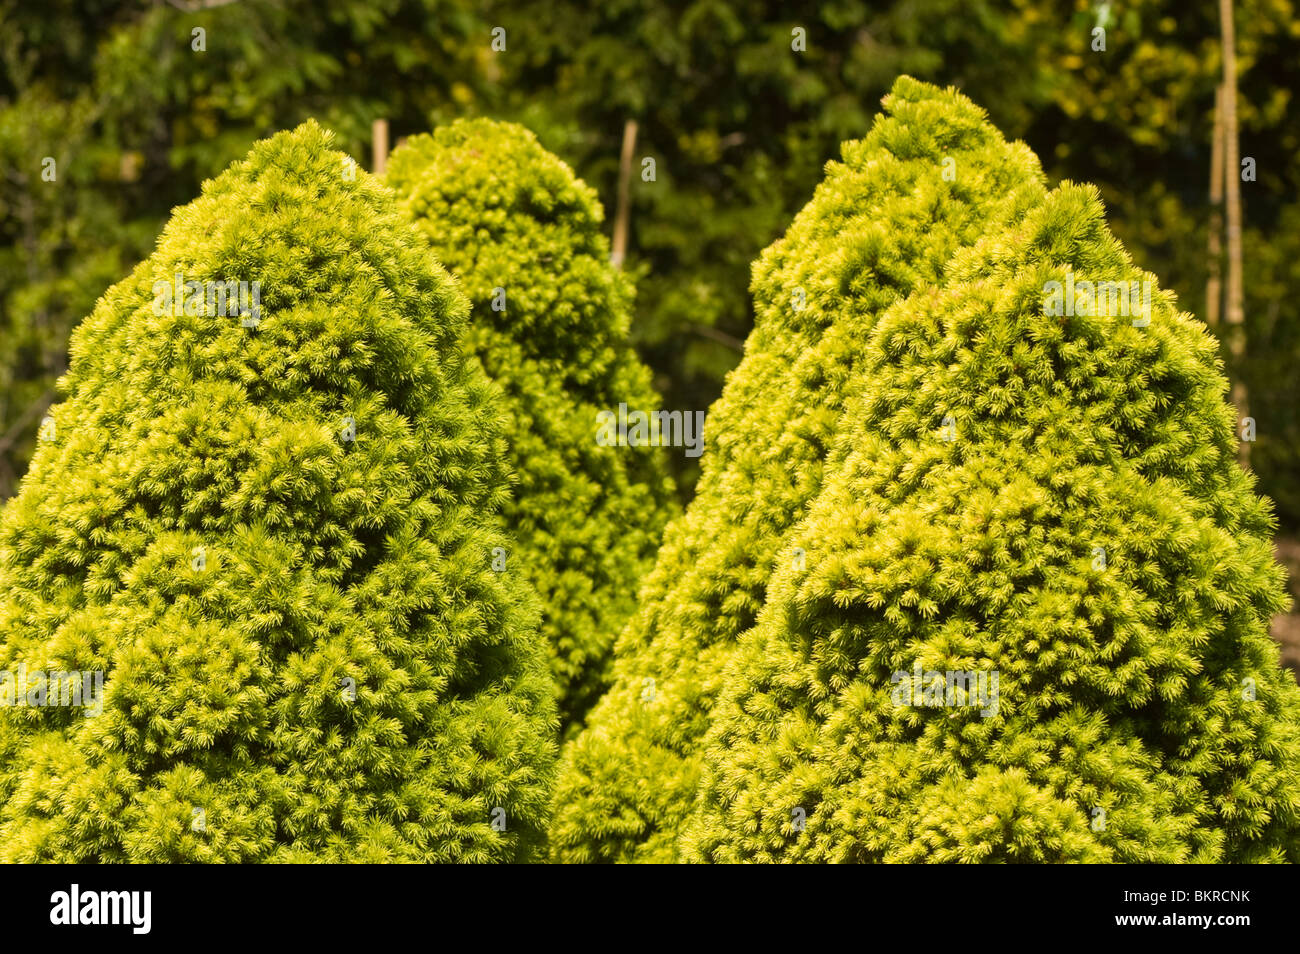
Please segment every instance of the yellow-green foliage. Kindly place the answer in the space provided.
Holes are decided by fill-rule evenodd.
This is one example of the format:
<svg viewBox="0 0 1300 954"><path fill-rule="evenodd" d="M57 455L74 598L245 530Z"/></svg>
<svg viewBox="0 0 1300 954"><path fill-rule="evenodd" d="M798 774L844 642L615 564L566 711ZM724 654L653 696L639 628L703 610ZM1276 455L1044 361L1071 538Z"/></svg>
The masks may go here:
<svg viewBox="0 0 1300 954"><path fill-rule="evenodd" d="M661 449L598 445L596 415L621 404L648 412L658 409L647 371L629 344L631 283L609 264L608 245L600 231L601 209L594 192L521 126L487 120L460 121L410 140L392 155L387 179L441 260L460 280L473 305L465 349L477 355L503 393L509 458L518 482L503 514L518 547L506 564L532 581L543 601L542 631L550 643L563 723L575 727L604 688L611 645L633 609L638 584L648 569L670 511L671 489Z"/></svg>
<svg viewBox="0 0 1300 954"><path fill-rule="evenodd" d="M492 549L507 546L493 519L509 493L490 387L456 352L468 304L395 208L390 192L329 146L329 135L312 123L262 142L175 213L152 255L105 295L75 333L65 393L19 493L0 519L0 669L105 672L102 711L21 705L0 709L0 858L22 861L478 861L522 859L541 840L554 757L555 710L534 597L521 577L491 570ZM260 282L260 325L193 300L159 306L156 283L170 284L177 272L187 281Z"/></svg>
<svg viewBox="0 0 1300 954"><path fill-rule="evenodd" d="M858 394L838 439L846 456L786 543L759 624L743 638L704 742L704 778L682 846L685 857L706 860L958 862L1239 862L1300 860L1300 689L1280 662L1267 626L1284 601L1268 508L1236 461L1236 443L1213 339L1138 270L1107 230L1095 189L1069 185L1026 205L1013 223L952 264L944 286L918 290L877 321L850 387ZM1150 309L1084 297L1085 283L1147 281ZM1079 289L1072 309L1053 307L1051 282Z"/></svg>
<svg viewBox="0 0 1300 954"><path fill-rule="evenodd" d="M551 834L553 857L562 860L670 861L678 857L678 836L695 798L702 767L700 745L737 640L758 618L785 534L802 517L819 489L855 373L880 314L915 290L936 284L953 255L1013 213L1016 194L1042 195L1045 187L1038 162L1024 145L1006 143L977 107L958 94L902 77L866 139L844 144L842 162L828 163L826 180L783 238L767 249L753 271L756 324L744 357L708 418L702 481L685 515L670 526L638 611L616 646L615 685L592 712L586 729L563 753Z"/></svg>

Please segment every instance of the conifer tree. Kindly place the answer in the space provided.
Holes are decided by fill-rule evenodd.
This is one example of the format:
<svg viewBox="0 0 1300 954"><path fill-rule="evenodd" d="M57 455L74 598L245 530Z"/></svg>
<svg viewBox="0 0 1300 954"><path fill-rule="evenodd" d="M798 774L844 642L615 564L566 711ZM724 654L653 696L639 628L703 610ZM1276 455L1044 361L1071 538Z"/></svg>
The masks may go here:
<svg viewBox="0 0 1300 954"><path fill-rule="evenodd" d="M260 143L173 215L151 256L104 296L73 336L71 366L30 471L0 520L0 669L27 675L0 714L0 857L18 861L503 861L525 859L542 838L553 763L554 704L534 596L519 573L493 571L492 553L509 545L493 521L509 491L492 388L456 350L468 304L395 207L390 191L329 146L330 134L309 123ZM103 673L102 694L88 706L42 704L41 673L53 697L64 673Z"/></svg>
<svg viewBox="0 0 1300 954"><path fill-rule="evenodd" d="M1134 264L1107 230L1096 189L1067 184L1022 211L951 267L947 285L919 289L876 322L853 382L859 393L839 440L847 454L785 546L807 554L801 568L782 560L758 626L743 638L705 740L705 778L682 846L685 857L718 861L1245 862L1300 861L1300 689L1280 664L1267 624L1285 600L1271 549L1272 514L1236 461L1234 423L1212 337Z"/></svg>
<svg viewBox="0 0 1300 954"><path fill-rule="evenodd" d="M387 178L445 266L459 279L473 306L466 343L504 393L508 458L518 482L503 514L518 547L507 562L533 582L542 600L542 629L551 646L563 725L575 728L605 686L612 643L633 610L638 583L648 571L671 509L672 489L661 449L603 444L598 440L598 415L621 405L650 414L658 408L648 374L628 342L632 292L628 279L609 264L609 245L600 230L602 211L595 193L526 129L514 124L479 119L459 121L411 139L391 157Z"/></svg>
<svg viewBox="0 0 1300 954"><path fill-rule="evenodd" d="M783 538L819 490L848 394L848 385L878 316L906 295L939 282L950 259L1011 213L1017 194L1042 195L1045 189L1039 163L1024 145L1006 143L979 109L961 95L903 77L898 80L867 138L843 145L843 160L827 164L827 178L787 232L755 264L752 286L757 320L742 360L708 418L702 477L692 504L670 527L637 611L616 647L615 683L562 756L551 835L552 857L567 861L675 861L680 830L692 807L702 767L700 743L737 640L757 619Z"/></svg>

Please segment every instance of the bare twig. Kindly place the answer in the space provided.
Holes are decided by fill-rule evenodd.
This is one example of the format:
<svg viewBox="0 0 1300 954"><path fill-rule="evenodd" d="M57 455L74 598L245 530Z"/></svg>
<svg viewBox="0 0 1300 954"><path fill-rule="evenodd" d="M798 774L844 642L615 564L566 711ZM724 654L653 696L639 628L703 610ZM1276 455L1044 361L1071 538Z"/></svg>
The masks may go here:
<svg viewBox="0 0 1300 954"><path fill-rule="evenodd" d="M687 330L726 346L742 354L744 350L744 342L733 336L714 328L707 326L692 324L687 326Z"/></svg>

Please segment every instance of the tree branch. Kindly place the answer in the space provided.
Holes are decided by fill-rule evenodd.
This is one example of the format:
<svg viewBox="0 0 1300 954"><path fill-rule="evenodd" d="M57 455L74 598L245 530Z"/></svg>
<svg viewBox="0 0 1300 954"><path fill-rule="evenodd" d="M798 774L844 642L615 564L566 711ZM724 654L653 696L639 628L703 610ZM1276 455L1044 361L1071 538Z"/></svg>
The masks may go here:
<svg viewBox="0 0 1300 954"><path fill-rule="evenodd" d="M693 324L687 326L687 330L726 346L739 353L744 353L744 341L712 327Z"/></svg>

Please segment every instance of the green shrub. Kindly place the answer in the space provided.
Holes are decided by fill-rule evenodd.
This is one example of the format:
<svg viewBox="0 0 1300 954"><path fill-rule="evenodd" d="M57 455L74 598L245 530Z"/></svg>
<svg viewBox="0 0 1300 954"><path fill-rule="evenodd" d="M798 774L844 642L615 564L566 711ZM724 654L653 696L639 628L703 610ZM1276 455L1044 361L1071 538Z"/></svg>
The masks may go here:
<svg viewBox="0 0 1300 954"><path fill-rule="evenodd" d="M1095 189L1068 185L1025 206L1011 225L953 263L945 286L916 291L877 321L851 387L860 394L839 438L848 453L787 543L758 626L743 638L704 744L705 779L684 841L686 857L719 861L1242 862L1300 861L1300 689L1280 664L1267 624L1284 603L1281 573L1271 554L1271 513L1237 463L1233 418L1212 337L1134 265L1107 229ZM1150 309L1084 297L1085 282L1144 283Z"/></svg>
<svg viewBox="0 0 1300 954"><path fill-rule="evenodd" d="M1041 197L1045 189L1038 162L1024 145L1007 143L965 97L903 77L897 83L868 137L843 146L843 161L828 163L826 180L786 233L755 265L752 287L757 318L742 361L709 416L703 474L695 498L683 517L671 524L637 612L616 647L615 685L591 713L586 730L565 748L556 793L551 852L559 860L669 861L678 857L677 838L694 801L702 767L700 743L739 636L755 624L785 535L801 519L821 485L853 377L874 324L889 307L915 290L938 284L954 254L1013 213L1019 193Z"/></svg>
<svg viewBox="0 0 1300 954"><path fill-rule="evenodd" d="M102 713L64 706L9 706L0 711L0 857L21 861L481 861L522 859L541 841L554 758L555 714L534 596L520 576L491 569L493 550L508 546L493 522L509 491L491 386L456 351L468 305L394 206L390 192L329 147L329 135L310 123L261 143L174 214L151 257L107 292L73 336L71 368L31 469L0 521L0 660L7 671L103 671ZM184 280L249 282L246 315L220 314L221 300L166 302L162 290L179 272Z"/></svg>
<svg viewBox="0 0 1300 954"><path fill-rule="evenodd" d="M662 450L598 445L596 415L622 404L649 412L658 407L646 371L628 341L632 294L629 281L609 264L609 246L600 231L601 209L594 192L521 126L487 120L459 121L411 140L392 155L387 179L443 264L459 278L473 305L466 343L504 393L509 462L519 482L503 514L518 546L508 565L526 575L543 599L542 629L550 644L563 724L575 728L604 688L612 643L634 608L637 585L648 570L671 509L672 491Z"/></svg>

